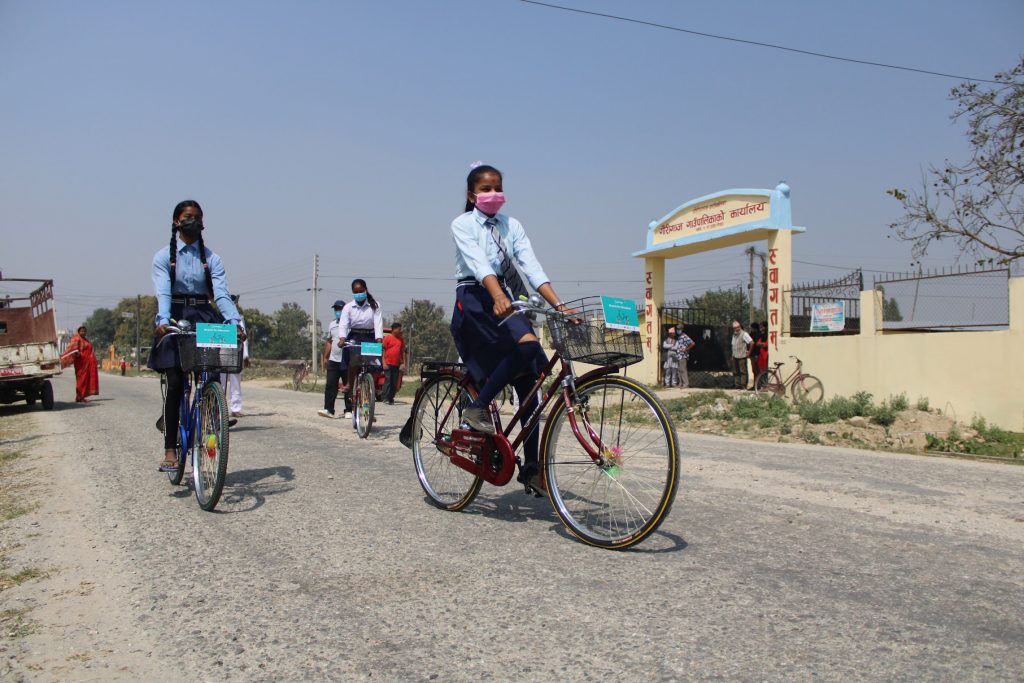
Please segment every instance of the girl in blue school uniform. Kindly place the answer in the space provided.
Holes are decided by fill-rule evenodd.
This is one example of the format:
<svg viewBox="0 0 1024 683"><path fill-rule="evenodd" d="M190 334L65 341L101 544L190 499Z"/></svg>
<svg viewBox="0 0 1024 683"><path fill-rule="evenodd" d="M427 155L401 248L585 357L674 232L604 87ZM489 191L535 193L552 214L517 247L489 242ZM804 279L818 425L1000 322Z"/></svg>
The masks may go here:
<svg viewBox="0 0 1024 683"><path fill-rule="evenodd" d="M169 245L155 253L152 264L152 279L157 301L153 346L148 363L149 368L165 374L168 381L162 419L157 424L163 428L165 453L159 469L164 471L176 469L180 402L183 391L183 373L181 369L176 336L163 340L171 320L192 322L240 324L241 316L229 293L224 267L219 256L204 245L202 234L204 229L202 208L194 200L184 200L175 207L172 216L172 228ZM244 330L239 329L239 340L245 340Z"/></svg>
<svg viewBox="0 0 1024 683"><path fill-rule="evenodd" d="M488 409L489 404L504 387L512 384L521 402L527 406L526 417L536 408L537 397L528 393L546 364L546 357L529 321L522 315L509 316L513 311L511 302L526 294L526 282L558 311L565 308L537 259L523 227L516 219L499 212L505 202L502 173L492 166L476 165L468 175L465 211L452 222L451 229L455 245L456 276L458 280L451 329L458 352L479 388L479 395L463 412L463 422L476 431L495 433ZM524 461L517 479L527 485L539 473L538 454L539 431L535 429L524 443Z"/></svg>

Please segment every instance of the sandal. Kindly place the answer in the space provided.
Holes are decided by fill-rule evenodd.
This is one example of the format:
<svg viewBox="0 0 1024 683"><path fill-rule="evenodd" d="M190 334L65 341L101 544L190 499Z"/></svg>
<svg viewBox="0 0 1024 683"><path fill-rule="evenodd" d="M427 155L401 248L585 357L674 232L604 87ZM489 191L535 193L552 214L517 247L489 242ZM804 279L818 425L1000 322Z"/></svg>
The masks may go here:
<svg viewBox="0 0 1024 683"><path fill-rule="evenodd" d="M175 472L178 468L178 459L176 454L173 459L169 459L165 456L164 460L158 467L158 471L165 472Z"/></svg>

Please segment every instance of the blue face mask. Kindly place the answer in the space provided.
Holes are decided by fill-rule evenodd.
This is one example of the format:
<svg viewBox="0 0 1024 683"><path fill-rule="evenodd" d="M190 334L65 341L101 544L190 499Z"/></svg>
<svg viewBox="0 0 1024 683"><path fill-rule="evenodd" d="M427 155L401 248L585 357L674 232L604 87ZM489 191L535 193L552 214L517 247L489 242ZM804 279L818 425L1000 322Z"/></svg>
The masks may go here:
<svg viewBox="0 0 1024 683"><path fill-rule="evenodd" d="M364 292L360 293L353 293L353 297L354 301L360 304L364 303L367 299L367 293Z"/></svg>
<svg viewBox="0 0 1024 683"><path fill-rule="evenodd" d="M334 316L336 320L341 318L341 310L334 310Z"/></svg>

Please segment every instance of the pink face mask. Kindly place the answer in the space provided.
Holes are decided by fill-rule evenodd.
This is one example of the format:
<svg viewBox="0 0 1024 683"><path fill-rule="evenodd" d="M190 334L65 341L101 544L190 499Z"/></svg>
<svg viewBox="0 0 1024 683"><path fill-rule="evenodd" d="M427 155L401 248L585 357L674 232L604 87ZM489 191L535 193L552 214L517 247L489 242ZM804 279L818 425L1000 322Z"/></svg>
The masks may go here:
<svg viewBox="0 0 1024 683"><path fill-rule="evenodd" d="M505 198L503 192L485 192L476 194L476 200L475 205L477 209L486 214L493 215L497 213L505 203Z"/></svg>

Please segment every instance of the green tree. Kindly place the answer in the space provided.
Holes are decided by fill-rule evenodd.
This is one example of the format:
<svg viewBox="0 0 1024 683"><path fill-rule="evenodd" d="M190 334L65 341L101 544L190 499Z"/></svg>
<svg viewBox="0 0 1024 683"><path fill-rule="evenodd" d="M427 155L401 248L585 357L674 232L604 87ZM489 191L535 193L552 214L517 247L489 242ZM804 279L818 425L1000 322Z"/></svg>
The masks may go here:
<svg viewBox="0 0 1024 683"><path fill-rule="evenodd" d="M266 356L273 359L292 359L309 358L311 352L310 329L310 319L308 314L297 302L287 302L272 314L273 328L271 332Z"/></svg>
<svg viewBox="0 0 1024 683"><path fill-rule="evenodd" d="M155 295L137 297L127 297L120 300L113 310L116 328L113 342L119 355L131 356L136 343L137 331L139 346L146 349L151 344L157 310L157 301ZM138 316L138 328L136 322L136 316Z"/></svg>
<svg viewBox="0 0 1024 683"><path fill-rule="evenodd" d="M106 308L97 308L83 323L88 329L88 335L93 344L96 349L106 349L110 344L114 342L117 321L114 312Z"/></svg>
<svg viewBox="0 0 1024 683"><path fill-rule="evenodd" d="M418 365L426 359L448 360L455 361L458 356L450 330L450 319L442 307L429 300L414 299L396 316L396 321L402 323L404 335L409 353L410 362L409 373L418 372Z"/></svg>
<svg viewBox="0 0 1024 683"><path fill-rule="evenodd" d="M684 302L684 307L691 309L702 309L706 311L707 321L709 325L727 325L733 320L739 320L745 328L749 326L749 312L748 297L742 289L720 289L718 290L710 290L698 296L687 298Z"/></svg>
<svg viewBox="0 0 1024 683"><path fill-rule="evenodd" d="M239 308L244 319L249 347L249 354L252 359L263 358L270 358L270 346L275 327L275 323L273 317L263 313L255 308Z"/></svg>
<svg viewBox="0 0 1024 683"><path fill-rule="evenodd" d="M977 256L979 263L1010 264L1024 257L1024 104L1024 59L1012 69L994 76L999 85L993 87L971 82L962 83L951 91L950 98L957 103L952 120L966 120L968 139L973 151L971 160L959 164L947 160L941 167L931 166L922 183L921 192L893 188L887 192L903 204L905 215L890 226L899 239L912 242L914 256L922 256L931 243L951 238L961 249Z"/></svg>
<svg viewBox="0 0 1024 683"><path fill-rule="evenodd" d="M895 298L890 298L886 299L884 287L878 284L877 289L882 295L882 303L883 321L902 321L903 319L898 303Z"/></svg>

